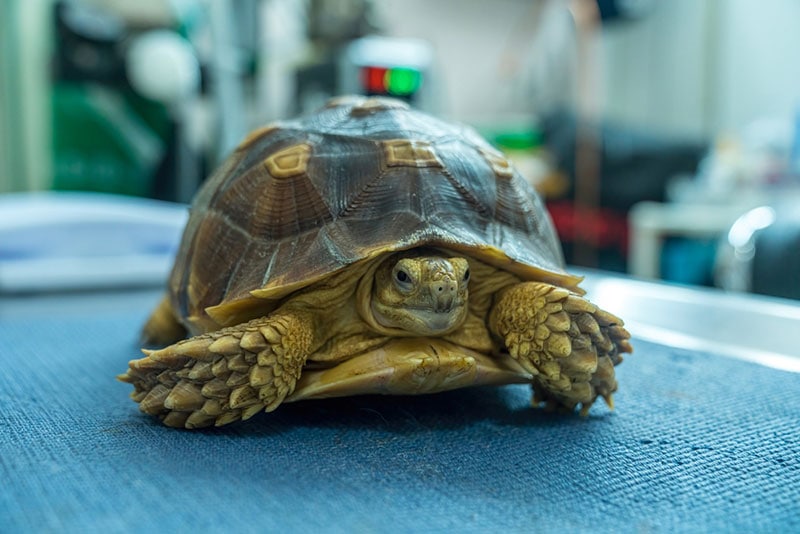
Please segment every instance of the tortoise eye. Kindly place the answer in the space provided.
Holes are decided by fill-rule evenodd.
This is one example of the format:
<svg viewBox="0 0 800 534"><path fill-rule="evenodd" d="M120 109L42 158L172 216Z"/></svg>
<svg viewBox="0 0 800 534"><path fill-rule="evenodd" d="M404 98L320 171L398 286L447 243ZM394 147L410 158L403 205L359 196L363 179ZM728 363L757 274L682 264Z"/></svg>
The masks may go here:
<svg viewBox="0 0 800 534"><path fill-rule="evenodd" d="M463 279L464 282L468 282L470 278L470 271L471 270L467 269L464 274Z"/></svg>
<svg viewBox="0 0 800 534"><path fill-rule="evenodd" d="M406 283L410 282L410 277L407 272L401 269L397 271L395 276L398 281L402 283Z"/></svg>

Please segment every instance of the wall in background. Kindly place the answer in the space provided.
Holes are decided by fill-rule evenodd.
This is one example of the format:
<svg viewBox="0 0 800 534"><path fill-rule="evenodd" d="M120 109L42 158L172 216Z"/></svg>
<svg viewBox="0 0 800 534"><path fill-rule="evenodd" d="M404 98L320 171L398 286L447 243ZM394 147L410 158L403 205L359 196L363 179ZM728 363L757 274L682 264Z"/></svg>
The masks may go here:
<svg viewBox="0 0 800 534"><path fill-rule="evenodd" d="M666 132L695 136L709 135L713 130L710 102L713 90L715 23L710 0L671 0L667 2L656 2L652 11L643 19L610 25L603 31L601 47L603 85L602 106L605 116L612 120Z"/></svg>
<svg viewBox="0 0 800 534"><path fill-rule="evenodd" d="M800 63L793 58L800 49L800 3L795 0L673 0L653 3L654 9L642 20L610 25L603 30L598 57L602 79L597 89L604 117L662 132L692 136L715 136L719 131L738 130L761 116L792 117L800 104ZM565 22L566 1L489 0L382 0L383 11L392 35L426 38L433 43L440 58L441 112L464 120L514 113L532 113L537 105L552 105L555 94L572 96L575 39L570 24ZM538 25L543 19L548 25L545 29Z"/></svg>
<svg viewBox="0 0 800 534"><path fill-rule="evenodd" d="M793 58L800 49L800 32L795 30L800 17L800 3L796 0L674 0L653 3L654 9L645 19L604 28L597 57L603 74L596 89L604 117L657 131L682 135L712 137L722 131L739 130L761 116L792 117L800 106L800 63ZM376 3L390 35L425 38L434 45L438 58L438 112L445 116L478 123L529 120L535 111L573 98L575 81L575 39L564 0L381 0ZM27 186L46 187L51 173L49 105L50 0L5 0L0 7L0 192ZM288 84L296 59L283 48L270 61L272 82L261 85L264 120L276 117L291 109L285 101L293 92L276 90ZM265 4L281 6L299 21L307 4L304 0L264 0ZM289 58L281 65L277 56ZM286 12L276 20L286 21ZM264 34L271 32L265 23Z"/></svg>
<svg viewBox="0 0 800 534"><path fill-rule="evenodd" d="M761 116L791 116L800 109L800 61L796 58L800 50L800 2L793 0L773 0L754 2L747 0L714 0L719 13L716 83L718 99L712 101L714 122L711 126L715 129L738 129Z"/></svg>
<svg viewBox="0 0 800 534"><path fill-rule="evenodd" d="M0 193L10 190L10 178L15 165L11 161L11 155L8 124L10 122L9 107L12 96L9 76L12 71L12 59L10 49L10 44L13 40L13 35L6 30L7 21L10 17L12 4L8 3L0 3L0 74L0 130Z"/></svg>
<svg viewBox="0 0 800 534"><path fill-rule="evenodd" d="M479 122L533 112L536 98L549 98L551 94L541 95L539 74L542 63L552 64L548 79L549 87L571 87L570 59L573 45L568 12L559 1L534 2L519 0L436 0L384 0L376 4L391 36L424 38L433 44L438 63L434 80L438 97L437 108L441 114L468 121ZM547 27L542 28L543 20Z"/></svg>
<svg viewBox="0 0 800 534"><path fill-rule="evenodd" d="M0 7L0 77L0 144L0 192L49 187L51 177L49 63L50 46L52 41L49 23L52 0L5 0Z"/></svg>
<svg viewBox="0 0 800 534"><path fill-rule="evenodd" d="M656 9L647 19L627 25L611 28L604 34L605 92L605 107L608 117L673 133L711 136L724 131L739 131L755 120L764 117L792 118L800 106L800 63L794 59L800 47L800 33L796 30L800 17L800 3L795 0L671 0L655 3Z"/></svg>

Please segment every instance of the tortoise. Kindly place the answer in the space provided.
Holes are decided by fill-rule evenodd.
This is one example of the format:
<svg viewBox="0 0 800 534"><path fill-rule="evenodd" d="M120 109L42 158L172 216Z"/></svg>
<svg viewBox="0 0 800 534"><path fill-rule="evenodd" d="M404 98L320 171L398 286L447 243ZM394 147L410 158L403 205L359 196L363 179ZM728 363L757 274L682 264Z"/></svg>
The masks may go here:
<svg viewBox="0 0 800 534"><path fill-rule="evenodd" d="M197 428L241 421L290 401L361 394L423 394L479 385L532 384L534 404L586 413L599 396L613 409L612 393L617 389L614 367L632 348L623 321L586 300L578 277L565 271L561 248L542 200L502 154L467 126L443 122L390 98L342 97L332 100L316 113L264 127L249 134L197 193L164 297L142 329L145 345L165 346L133 361L120 379L134 385L132 396L142 410L172 427Z"/></svg>

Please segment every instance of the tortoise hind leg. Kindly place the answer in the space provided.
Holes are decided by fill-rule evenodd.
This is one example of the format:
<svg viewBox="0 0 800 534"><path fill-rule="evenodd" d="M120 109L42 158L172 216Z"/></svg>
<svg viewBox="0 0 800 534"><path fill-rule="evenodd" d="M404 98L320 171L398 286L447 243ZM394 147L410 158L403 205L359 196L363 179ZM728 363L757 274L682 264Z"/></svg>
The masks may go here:
<svg viewBox="0 0 800 534"><path fill-rule="evenodd" d="M613 408L612 394L617 388L614 366L622 361L621 353L631 352L630 335L619 318L598 308L587 300L567 290L546 283L524 282L515 285L501 293L489 316L489 326L492 332L503 340L511 356L533 375L534 405L543 402L572 410L580 403L582 415L586 413L599 395Z"/></svg>
<svg viewBox="0 0 800 534"><path fill-rule="evenodd" d="M146 357L129 362L129 370L118 378L122 381L133 384L135 389L131 396L139 405L141 411L159 418L167 427L196 428L215 425L219 426L250 417L261 411L273 411L293 391L311 349L313 320L309 314L301 312L284 312L213 332L193 337L155 351L144 350Z"/></svg>
<svg viewBox="0 0 800 534"><path fill-rule="evenodd" d="M185 328L179 321L176 313L175 313L168 295L164 295L157 306L153 311L144 326L142 330L140 341L143 346L165 346L176 342L186 337L187 332Z"/></svg>

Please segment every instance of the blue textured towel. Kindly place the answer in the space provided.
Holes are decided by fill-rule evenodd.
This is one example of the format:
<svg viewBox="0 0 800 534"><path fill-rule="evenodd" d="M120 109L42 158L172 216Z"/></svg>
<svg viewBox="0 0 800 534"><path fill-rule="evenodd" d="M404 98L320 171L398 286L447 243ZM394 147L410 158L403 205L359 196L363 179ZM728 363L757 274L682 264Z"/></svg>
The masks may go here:
<svg viewBox="0 0 800 534"><path fill-rule="evenodd" d="M0 531L208 531L223 528L232 531L443 531L447 530L590 531L717 530L800 531L800 376L708 354L697 354L641 342L618 370L621 387L615 413L597 405L589 418L555 416L528 408L528 387L482 388L421 397L369 397L297 403L227 428L194 432L168 429L141 413L128 397L131 387L113 380L138 353L134 340L147 310L46 320L4 319L0 327Z"/></svg>

